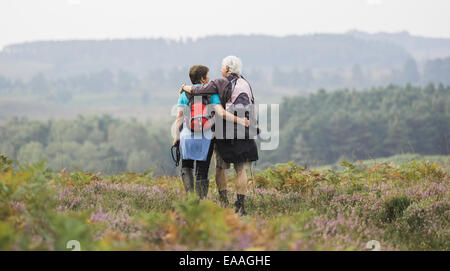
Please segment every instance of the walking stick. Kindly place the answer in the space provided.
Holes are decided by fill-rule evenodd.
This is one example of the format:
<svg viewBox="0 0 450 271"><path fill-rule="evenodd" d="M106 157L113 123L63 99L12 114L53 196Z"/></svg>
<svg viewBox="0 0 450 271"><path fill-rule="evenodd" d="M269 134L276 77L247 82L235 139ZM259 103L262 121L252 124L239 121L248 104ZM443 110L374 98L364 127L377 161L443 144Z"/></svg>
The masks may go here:
<svg viewBox="0 0 450 271"><path fill-rule="evenodd" d="M252 162L250 169L252 179L253 193L255 196L255 181L253 171L253 164Z"/></svg>

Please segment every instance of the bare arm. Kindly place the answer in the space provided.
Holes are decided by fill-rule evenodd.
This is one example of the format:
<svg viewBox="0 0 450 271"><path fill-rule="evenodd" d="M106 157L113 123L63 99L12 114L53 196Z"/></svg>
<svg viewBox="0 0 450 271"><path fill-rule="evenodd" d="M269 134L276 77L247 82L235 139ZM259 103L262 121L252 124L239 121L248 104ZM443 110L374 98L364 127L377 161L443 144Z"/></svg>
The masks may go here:
<svg viewBox="0 0 450 271"><path fill-rule="evenodd" d="M224 109L222 105L219 104L214 107L216 114L217 114L222 118L228 121L232 122L248 127L250 123L248 119L244 118L240 118L229 112Z"/></svg>
<svg viewBox="0 0 450 271"><path fill-rule="evenodd" d="M174 146L176 142L179 141L180 137L180 129L183 122L183 118L184 112L183 108L179 107L178 110L175 122L173 134L174 136L173 144Z"/></svg>

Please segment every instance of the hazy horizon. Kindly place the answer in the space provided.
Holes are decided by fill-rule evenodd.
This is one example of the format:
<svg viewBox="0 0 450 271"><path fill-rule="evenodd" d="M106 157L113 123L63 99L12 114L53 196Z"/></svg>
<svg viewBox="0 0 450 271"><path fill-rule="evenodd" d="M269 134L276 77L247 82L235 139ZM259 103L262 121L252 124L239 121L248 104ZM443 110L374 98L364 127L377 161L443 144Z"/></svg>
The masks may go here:
<svg viewBox="0 0 450 271"><path fill-rule="evenodd" d="M204 0L188 1L172 1L152 3L133 0L129 1L85 0L45 0L39 1L7 0L0 3L0 25L7 27L0 28L0 50L7 45L26 42L54 40L86 40L153 38L165 38L179 40L190 38L195 39L215 35L263 35L280 36L314 34L342 34L354 30L370 33L394 33L406 31L415 36L439 38L450 38L450 18L447 14L450 9L450 2L445 0L436 0L432 2L421 0L344 0L340 1L324 0L303 2L293 1L244 1L229 0L227 6L222 2L213 2Z"/></svg>

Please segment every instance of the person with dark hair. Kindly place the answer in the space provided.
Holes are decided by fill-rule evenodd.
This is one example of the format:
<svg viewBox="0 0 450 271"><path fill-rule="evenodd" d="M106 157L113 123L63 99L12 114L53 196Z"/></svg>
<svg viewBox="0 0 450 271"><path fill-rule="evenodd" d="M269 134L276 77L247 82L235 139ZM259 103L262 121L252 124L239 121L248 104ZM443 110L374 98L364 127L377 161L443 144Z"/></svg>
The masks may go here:
<svg viewBox="0 0 450 271"><path fill-rule="evenodd" d="M187 111L195 108L194 102L194 97L184 92L179 94L178 105L178 110L173 133L174 135L174 140L173 144L179 144L182 161L181 176L186 193L193 191L194 187L197 194L200 199L206 198L209 186L208 171L214 147L214 145L210 142L214 140L213 127L209 127L209 129L202 128L197 134L192 130L191 123L188 119L188 115L193 113ZM202 96L202 102L211 105L214 110L211 114L216 114L225 119L244 126L249 124L248 120L244 118L239 118L224 110L218 94ZM201 86L209 82L209 68L202 65L195 65L190 68L189 76L193 85L197 86ZM195 174L196 178L194 186L194 161L195 163ZM204 122L202 126L206 126Z"/></svg>

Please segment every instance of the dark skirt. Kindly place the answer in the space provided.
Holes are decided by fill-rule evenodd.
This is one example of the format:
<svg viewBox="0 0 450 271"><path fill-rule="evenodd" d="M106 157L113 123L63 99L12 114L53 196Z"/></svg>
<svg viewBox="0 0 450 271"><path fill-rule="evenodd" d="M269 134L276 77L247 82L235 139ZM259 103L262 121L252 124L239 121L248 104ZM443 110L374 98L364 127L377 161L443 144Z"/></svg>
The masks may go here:
<svg viewBox="0 0 450 271"><path fill-rule="evenodd" d="M225 162L230 163L236 163L258 161L258 150L257 145L254 139L221 139L223 140L216 139L216 145L221 157Z"/></svg>

